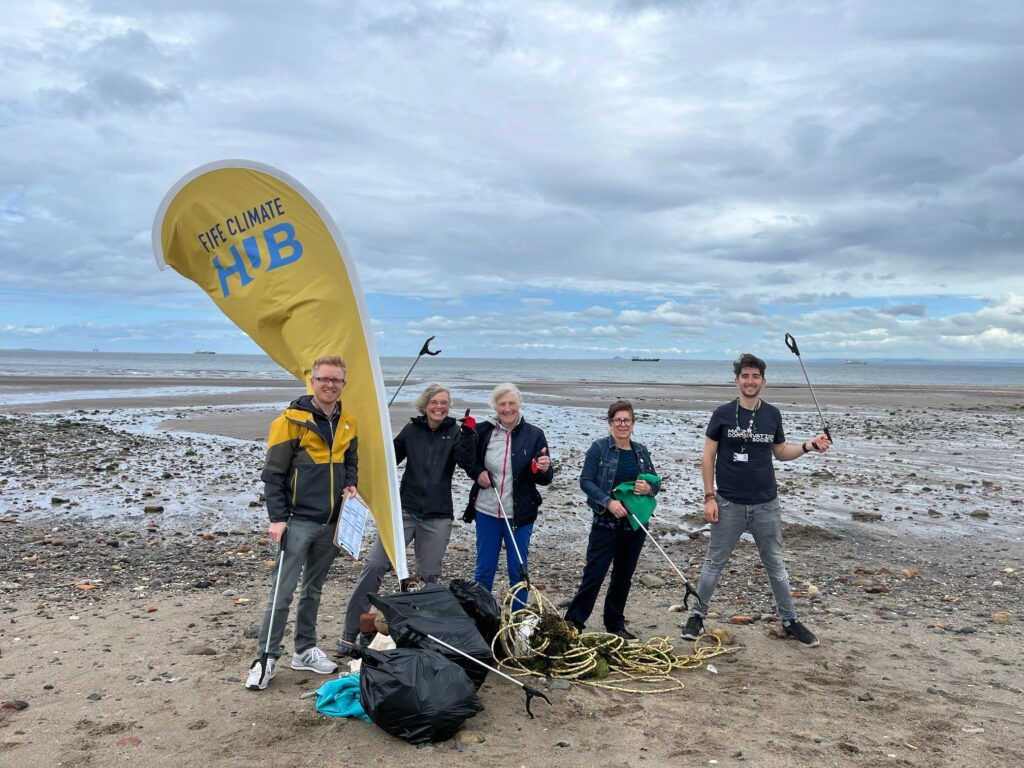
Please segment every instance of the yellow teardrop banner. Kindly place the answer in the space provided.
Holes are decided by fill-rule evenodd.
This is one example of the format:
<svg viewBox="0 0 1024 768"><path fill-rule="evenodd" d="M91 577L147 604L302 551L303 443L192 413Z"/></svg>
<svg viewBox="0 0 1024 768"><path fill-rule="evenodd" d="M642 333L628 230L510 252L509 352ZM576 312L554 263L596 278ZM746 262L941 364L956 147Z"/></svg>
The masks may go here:
<svg viewBox="0 0 1024 768"><path fill-rule="evenodd" d="M358 419L359 493L368 504L399 580L408 576L393 443L382 374L371 325L353 262L335 223L319 201L295 179L270 166L243 160L232 160L203 165L176 182L161 204L153 225L153 249L160 268L170 267L202 288L219 308L276 362L308 386L312 361L321 355L338 354L347 361L347 383L343 397L345 407Z"/></svg>

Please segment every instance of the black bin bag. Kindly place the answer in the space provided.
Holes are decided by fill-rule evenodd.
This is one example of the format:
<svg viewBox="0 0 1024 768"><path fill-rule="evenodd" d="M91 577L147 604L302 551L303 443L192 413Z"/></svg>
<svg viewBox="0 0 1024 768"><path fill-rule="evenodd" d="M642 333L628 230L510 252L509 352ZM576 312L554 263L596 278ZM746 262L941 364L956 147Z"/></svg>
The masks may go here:
<svg viewBox="0 0 1024 768"><path fill-rule="evenodd" d="M461 667L433 650L418 648L399 648L380 652L363 649L360 676L360 694L363 708L374 723L388 733L413 744L445 741L456 734L465 720L483 710L473 684Z"/></svg>
<svg viewBox="0 0 1024 768"><path fill-rule="evenodd" d="M485 680L488 670L467 658L428 639L425 635L432 635L475 659L489 665L494 663L490 647L478 630L476 625L449 590L439 585L428 585L421 590L384 596L369 594L370 602L382 612L388 622L390 635L399 647L417 647L433 649L463 667L478 690Z"/></svg>
<svg viewBox="0 0 1024 768"><path fill-rule="evenodd" d="M489 647L493 645L494 638L500 630L501 620L501 614L499 605L489 590L477 581L466 579L455 579L450 582L449 589L464 610L474 622L478 630Z"/></svg>

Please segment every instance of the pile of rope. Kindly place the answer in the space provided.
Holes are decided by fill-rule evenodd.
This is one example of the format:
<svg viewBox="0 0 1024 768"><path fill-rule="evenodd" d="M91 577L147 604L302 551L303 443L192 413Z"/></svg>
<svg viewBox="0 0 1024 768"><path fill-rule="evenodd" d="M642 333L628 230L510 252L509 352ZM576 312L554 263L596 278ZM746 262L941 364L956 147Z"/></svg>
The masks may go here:
<svg viewBox="0 0 1024 768"><path fill-rule="evenodd" d="M654 637L645 642L628 642L617 635L605 632L578 632L564 621L555 607L541 592L521 581L507 591L501 605L502 625L492 644L492 650L500 666L516 677L542 675L550 678L569 680L579 684L629 693L666 693L683 689L683 682L671 674L677 670L696 669L715 656L736 652L739 648L725 648L718 637L708 634L693 642L693 653L683 656L677 655L668 637ZM523 608L518 592L525 589L529 596L527 606Z"/></svg>

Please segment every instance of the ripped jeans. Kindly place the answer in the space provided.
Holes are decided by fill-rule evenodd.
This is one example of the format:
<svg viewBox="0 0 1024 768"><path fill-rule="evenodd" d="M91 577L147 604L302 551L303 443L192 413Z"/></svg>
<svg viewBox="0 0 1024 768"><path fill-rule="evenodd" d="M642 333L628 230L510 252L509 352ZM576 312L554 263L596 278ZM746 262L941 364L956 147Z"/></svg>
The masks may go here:
<svg viewBox="0 0 1024 768"><path fill-rule="evenodd" d="M709 547L701 572L697 589L698 596L705 606L709 605L723 570L742 534L747 530L751 533L757 546L761 561L767 572L778 614L782 620L795 620L797 616L790 589L789 578L783 560L781 507L777 498L765 503L753 505L744 505L731 502L718 494L719 521L711 525L711 534ZM698 608L693 612L697 615L703 615Z"/></svg>

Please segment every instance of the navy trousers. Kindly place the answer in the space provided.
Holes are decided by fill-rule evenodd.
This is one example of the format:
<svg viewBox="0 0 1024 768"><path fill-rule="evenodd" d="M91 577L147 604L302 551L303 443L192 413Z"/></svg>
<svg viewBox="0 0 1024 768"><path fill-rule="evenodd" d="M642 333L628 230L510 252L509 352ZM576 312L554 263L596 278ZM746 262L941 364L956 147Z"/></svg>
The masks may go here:
<svg viewBox="0 0 1024 768"><path fill-rule="evenodd" d="M584 571L580 585L565 614L566 620L580 627L585 625L593 610L602 584L610 566L612 571L604 602L603 621L607 631L614 632L625 628L624 611L634 573L646 536L642 530L616 529L592 526L589 537Z"/></svg>

